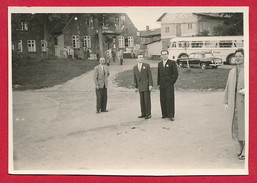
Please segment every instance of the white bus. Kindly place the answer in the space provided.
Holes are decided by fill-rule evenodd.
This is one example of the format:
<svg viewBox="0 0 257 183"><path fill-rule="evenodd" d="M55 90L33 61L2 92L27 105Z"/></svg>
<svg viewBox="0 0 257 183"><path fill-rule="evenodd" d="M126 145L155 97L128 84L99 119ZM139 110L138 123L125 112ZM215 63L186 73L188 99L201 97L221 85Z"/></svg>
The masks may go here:
<svg viewBox="0 0 257 183"><path fill-rule="evenodd" d="M177 37L170 40L170 45L168 49L169 53L169 59L177 60L178 58L185 57L194 52L200 52L205 51L212 52L215 57L217 57L221 58L223 62L230 64L235 64L234 55L235 50L239 48L243 48L244 46L244 40L243 36L209 36L207 37Z"/></svg>

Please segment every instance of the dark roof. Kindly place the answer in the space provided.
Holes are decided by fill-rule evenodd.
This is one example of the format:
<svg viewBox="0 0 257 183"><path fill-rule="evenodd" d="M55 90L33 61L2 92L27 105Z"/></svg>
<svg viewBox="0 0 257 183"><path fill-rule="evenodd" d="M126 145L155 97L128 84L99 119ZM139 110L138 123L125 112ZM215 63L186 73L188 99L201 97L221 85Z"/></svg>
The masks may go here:
<svg viewBox="0 0 257 183"><path fill-rule="evenodd" d="M194 13L194 14L202 16L207 16L215 18L227 18L229 17L225 15L227 14L221 13Z"/></svg>
<svg viewBox="0 0 257 183"><path fill-rule="evenodd" d="M192 13L194 14L202 16L207 16L215 18L227 18L229 17L225 15L227 14L221 13ZM160 18L157 19L157 22L160 22L162 19L167 13L163 13Z"/></svg>
<svg viewBox="0 0 257 183"><path fill-rule="evenodd" d="M144 44L146 45L150 44L161 41L161 39L157 39L159 40L155 40Z"/></svg>
<svg viewBox="0 0 257 183"><path fill-rule="evenodd" d="M147 37L155 35L161 35L161 28L156 28L158 29L152 29L141 31L140 32L140 37Z"/></svg>

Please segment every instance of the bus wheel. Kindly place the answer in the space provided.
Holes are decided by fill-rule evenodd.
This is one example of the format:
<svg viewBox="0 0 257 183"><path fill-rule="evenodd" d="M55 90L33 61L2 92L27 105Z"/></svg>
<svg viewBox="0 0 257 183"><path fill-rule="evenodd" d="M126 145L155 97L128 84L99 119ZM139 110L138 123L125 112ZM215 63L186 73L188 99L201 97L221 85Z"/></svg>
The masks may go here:
<svg viewBox="0 0 257 183"><path fill-rule="evenodd" d="M227 60L228 64L231 65L235 65L236 64L234 55L230 55Z"/></svg>
<svg viewBox="0 0 257 183"><path fill-rule="evenodd" d="M206 63L202 63L201 65L201 69L206 69L207 67Z"/></svg>

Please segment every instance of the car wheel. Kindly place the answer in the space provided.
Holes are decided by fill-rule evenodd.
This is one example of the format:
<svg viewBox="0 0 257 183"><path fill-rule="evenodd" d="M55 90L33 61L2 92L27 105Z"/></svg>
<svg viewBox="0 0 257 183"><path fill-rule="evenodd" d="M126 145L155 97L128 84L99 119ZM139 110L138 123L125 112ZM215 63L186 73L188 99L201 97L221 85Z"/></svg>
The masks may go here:
<svg viewBox="0 0 257 183"><path fill-rule="evenodd" d="M206 63L202 63L201 65L201 69L206 69L207 67Z"/></svg>
<svg viewBox="0 0 257 183"><path fill-rule="evenodd" d="M235 57L234 55L231 55L229 56L227 61L229 65L235 65L236 64Z"/></svg>

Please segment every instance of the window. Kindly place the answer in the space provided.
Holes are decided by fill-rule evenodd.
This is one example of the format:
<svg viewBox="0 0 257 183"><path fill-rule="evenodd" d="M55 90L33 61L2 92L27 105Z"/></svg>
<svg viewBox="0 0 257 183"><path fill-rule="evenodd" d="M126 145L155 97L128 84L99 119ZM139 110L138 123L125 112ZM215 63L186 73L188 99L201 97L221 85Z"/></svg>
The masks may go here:
<svg viewBox="0 0 257 183"><path fill-rule="evenodd" d="M120 19L117 15L114 19L115 24L116 26L120 26Z"/></svg>
<svg viewBox="0 0 257 183"><path fill-rule="evenodd" d="M19 40L18 43L18 52L23 52L22 40Z"/></svg>
<svg viewBox="0 0 257 183"><path fill-rule="evenodd" d="M91 26L93 26L93 19L94 18L90 17L86 19L86 25Z"/></svg>
<svg viewBox="0 0 257 183"><path fill-rule="evenodd" d="M178 47L183 47L181 48L189 47L190 43L189 45L189 41L179 41L178 43Z"/></svg>
<svg viewBox="0 0 257 183"><path fill-rule="evenodd" d="M45 40L41 40L41 46L42 52L46 52L47 46L47 42Z"/></svg>
<svg viewBox="0 0 257 183"><path fill-rule="evenodd" d="M176 48L176 42L172 42L171 47Z"/></svg>
<svg viewBox="0 0 257 183"><path fill-rule="evenodd" d="M119 40L118 38L119 44L119 48L125 48L125 41L124 36L119 36Z"/></svg>
<svg viewBox="0 0 257 183"><path fill-rule="evenodd" d="M194 48L202 48L203 46L203 42L201 41L192 41L191 43L191 47Z"/></svg>
<svg viewBox="0 0 257 183"><path fill-rule="evenodd" d="M28 47L28 52L36 52L36 41L34 40L29 40L27 41Z"/></svg>
<svg viewBox="0 0 257 183"><path fill-rule="evenodd" d="M217 45L217 41L205 41L205 44L204 44L206 48L215 48Z"/></svg>
<svg viewBox="0 0 257 183"><path fill-rule="evenodd" d="M107 21L108 17L105 13L105 15L103 15L102 20L102 26L108 27L109 25Z"/></svg>
<svg viewBox="0 0 257 183"><path fill-rule="evenodd" d="M195 54L191 54L190 53L189 58L195 58Z"/></svg>
<svg viewBox="0 0 257 183"><path fill-rule="evenodd" d="M128 39L128 47L134 47L134 38L131 36L129 36Z"/></svg>
<svg viewBox="0 0 257 183"><path fill-rule="evenodd" d="M168 33L169 31L169 27L165 27L165 32Z"/></svg>
<svg viewBox="0 0 257 183"><path fill-rule="evenodd" d="M79 36L77 35L73 35L72 38L72 44L73 48L79 48L80 47L79 40Z"/></svg>
<svg viewBox="0 0 257 183"><path fill-rule="evenodd" d="M209 53L207 54L205 54L205 58L209 58L214 57L213 54Z"/></svg>
<svg viewBox="0 0 257 183"><path fill-rule="evenodd" d="M244 45L244 41L242 40L235 40L234 43L234 47L243 47Z"/></svg>
<svg viewBox="0 0 257 183"><path fill-rule="evenodd" d="M28 23L26 22L21 22L21 30L28 30Z"/></svg>
<svg viewBox="0 0 257 183"><path fill-rule="evenodd" d="M84 39L84 47L91 48L91 37L89 36L85 36Z"/></svg>
<svg viewBox="0 0 257 183"><path fill-rule="evenodd" d="M232 47L232 41L230 40L223 40L225 41L220 41L219 44L220 48L228 48Z"/></svg>
<svg viewBox="0 0 257 183"><path fill-rule="evenodd" d="M192 23L189 23L188 25L188 29L192 29Z"/></svg>

